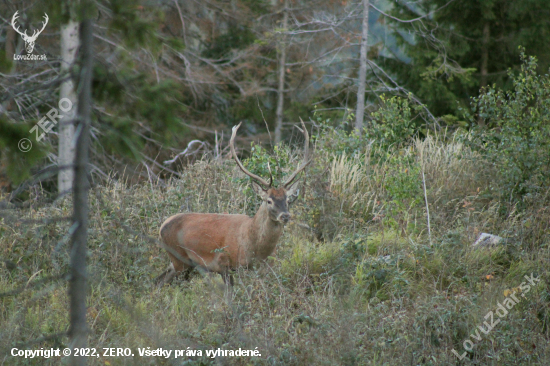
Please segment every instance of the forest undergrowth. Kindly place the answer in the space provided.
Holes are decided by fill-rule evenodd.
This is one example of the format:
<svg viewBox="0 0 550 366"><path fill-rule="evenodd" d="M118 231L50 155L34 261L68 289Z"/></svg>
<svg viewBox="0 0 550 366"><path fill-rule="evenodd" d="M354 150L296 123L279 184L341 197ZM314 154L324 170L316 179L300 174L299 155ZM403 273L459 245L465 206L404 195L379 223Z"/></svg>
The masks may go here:
<svg viewBox="0 0 550 366"><path fill-rule="evenodd" d="M383 154L369 146L353 154L328 148L336 139L318 140L315 161L303 178L301 195L291 210L295 219L288 225L272 259L255 269L236 271L233 292L228 292L219 275L196 272L188 282L180 280L158 289L153 280L169 263L166 253L156 245L160 225L168 216L180 212L254 213L259 204L247 181L232 160L202 160L189 167L180 178L128 186L114 180L94 186L90 194L88 323L90 328L89 347L111 347L130 348L136 357L90 357L90 365L145 364L230 365L394 365L398 364L449 365L544 365L550 362L548 342L550 314L549 232L548 191L526 198L522 210L497 197L494 168L457 137L428 137ZM0 299L0 347L7 356L12 347L66 347L65 333L68 327L67 286L69 222L54 219L70 215L72 206L68 196L48 205L40 204L41 189L34 191L30 207L13 211L0 225L0 251L5 263L0 270L0 292L20 291ZM486 315L513 294L526 295L486 334L477 331L487 320ZM200 350L203 356L186 356L180 360L138 356L138 348ZM262 357L206 357L206 349L258 349ZM493 248L472 248L472 244L482 231L506 238L505 243ZM10 358L18 364L58 364L59 358L46 359ZM526 274L540 280L523 294L519 288ZM300 160L300 153L286 149L284 163L290 166ZM261 165L261 159L252 157L244 162L252 169ZM430 232L428 232L424 185L430 213Z"/></svg>

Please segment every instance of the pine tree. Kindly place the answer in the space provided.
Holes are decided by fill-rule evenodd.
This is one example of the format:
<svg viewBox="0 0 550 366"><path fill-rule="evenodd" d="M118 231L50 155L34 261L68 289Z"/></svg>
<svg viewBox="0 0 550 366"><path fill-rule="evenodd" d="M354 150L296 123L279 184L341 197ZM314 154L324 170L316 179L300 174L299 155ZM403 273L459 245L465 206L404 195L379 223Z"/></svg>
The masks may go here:
<svg viewBox="0 0 550 366"><path fill-rule="evenodd" d="M540 62L540 69L546 71L550 63L550 49L546 46L550 40L550 2L543 0L472 0L454 1L447 5L448 0L424 0L412 6L401 2L397 2L391 14L402 19L412 19L434 12L422 20L422 24L390 21L397 30L395 34L410 60L400 60L394 57L382 60L397 76L399 82L412 91L438 116L456 112L460 105L467 106L470 102L469 97L478 95L480 87L495 84L499 87L508 88L510 83L507 73L508 68L518 69L520 65L519 45L524 46L527 54L536 55Z"/></svg>

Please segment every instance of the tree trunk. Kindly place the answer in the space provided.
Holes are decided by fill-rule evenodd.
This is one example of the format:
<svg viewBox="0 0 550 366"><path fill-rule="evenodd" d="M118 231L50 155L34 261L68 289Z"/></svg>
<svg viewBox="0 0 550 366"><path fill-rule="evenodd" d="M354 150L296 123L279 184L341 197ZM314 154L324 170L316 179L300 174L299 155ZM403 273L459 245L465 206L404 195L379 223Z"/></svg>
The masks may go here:
<svg viewBox="0 0 550 366"><path fill-rule="evenodd" d="M86 251L88 220L88 197L89 185L87 173L91 108L91 86L93 57L92 50L92 23L90 19L84 19L80 26L80 36L81 46L80 51L81 67L78 90L78 126L79 133L77 137L76 156L74 167L73 202L74 211L73 218L74 222L77 226L72 236L72 241L70 257L70 280L69 285L70 313L69 346L73 350L70 362L71 365L86 365L86 357L74 357L74 348L85 348L87 344L86 302L87 286Z"/></svg>
<svg viewBox="0 0 550 366"><path fill-rule="evenodd" d="M14 60L14 56L16 51L16 34L15 30L11 27L7 27L6 31L5 52L5 56L9 63L11 61L11 68L6 72L9 74L13 74L16 68L16 64ZM13 107L13 98L8 101L3 103L0 110L6 111L10 111Z"/></svg>
<svg viewBox="0 0 550 366"><path fill-rule="evenodd" d="M6 32L5 54L6 58L11 62L12 62L12 68L9 72L13 71L15 65L14 61L14 57L16 49L16 34L15 30L11 27L7 27Z"/></svg>
<svg viewBox="0 0 550 366"><path fill-rule="evenodd" d="M481 60L480 75L480 88L486 87L488 83L488 61L490 33L490 27L488 21L484 25L482 36ZM478 115L478 123L481 127L485 125L485 119Z"/></svg>
<svg viewBox="0 0 550 366"><path fill-rule="evenodd" d="M70 78L61 84L60 93L60 99L68 99L72 106L70 111L62 114L62 116L59 120L58 149L58 166L63 167L72 166L74 163L75 148L74 143L74 120L77 103L76 93L74 87L73 80ZM78 22L71 21L61 27L61 74L69 76L70 69L74 62L79 43L78 34ZM73 169L72 168L61 168L58 175L58 192L61 194L71 189L73 181Z"/></svg>
<svg viewBox="0 0 550 366"><path fill-rule="evenodd" d="M282 138L283 108L284 106L285 69L286 61L286 35L283 33L279 47L279 56L278 79L278 99L276 113L275 140L276 145L280 143ZM288 9L287 11L288 1L286 0L284 6L285 6L283 18L283 23L282 27L284 32L286 33L288 25Z"/></svg>
<svg viewBox="0 0 550 366"><path fill-rule="evenodd" d="M363 0L363 11L362 34L360 53L360 63L358 85L356 115L355 128L358 134L361 135L363 129L363 125L365 105L365 89L366 81L367 59L368 37L369 26L368 22L369 8L369 0Z"/></svg>
<svg viewBox="0 0 550 366"><path fill-rule="evenodd" d="M490 27L488 22L485 22L483 30L482 45L481 66L481 70L480 85L482 88L487 86L488 80L487 82L488 70L488 61L490 33Z"/></svg>

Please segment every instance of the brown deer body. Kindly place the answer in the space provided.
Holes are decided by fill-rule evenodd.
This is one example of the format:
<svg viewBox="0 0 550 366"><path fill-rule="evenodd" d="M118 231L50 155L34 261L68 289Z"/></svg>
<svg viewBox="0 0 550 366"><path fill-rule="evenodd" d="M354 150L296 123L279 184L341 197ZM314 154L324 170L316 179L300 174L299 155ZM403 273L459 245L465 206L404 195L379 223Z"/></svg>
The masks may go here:
<svg viewBox="0 0 550 366"><path fill-rule="evenodd" d="M210 271L220 273L226 283L234 284L229 271L238 267L248 267L253 264L266 259L273 253L285 226L291 217L287 207L297 195L296 184L292 184L293 180L309 164L308 156L309 136L302 121L303 132L305 136L305 158L302 164L280 188L272 188L272 176L269 183L245 169L236 155L234 144L236 132L240 125L234 127L230 143L232 155L240 169L252 178L254 190L264 200L254 217L238 214L217 214L199 213L177 214L167 219L160 228L160 236L168 252L171 262L170 267L157 279L162 283L168 283L179 273L189 274L196 265Z"/></svg>

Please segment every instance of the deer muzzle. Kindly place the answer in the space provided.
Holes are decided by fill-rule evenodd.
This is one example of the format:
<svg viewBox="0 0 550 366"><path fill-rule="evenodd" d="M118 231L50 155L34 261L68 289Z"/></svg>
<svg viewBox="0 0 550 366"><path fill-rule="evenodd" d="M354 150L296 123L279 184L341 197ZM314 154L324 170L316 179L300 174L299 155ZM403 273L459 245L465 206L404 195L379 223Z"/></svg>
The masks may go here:
<svg viewBox="0 0 550 366"><path fill-rule="evenodd" d="M278 221L279 221L284 224L286 224L290 221L291 217L290 213L286 212L282 212L284 213L280 213L278 217Z"/></svg>

